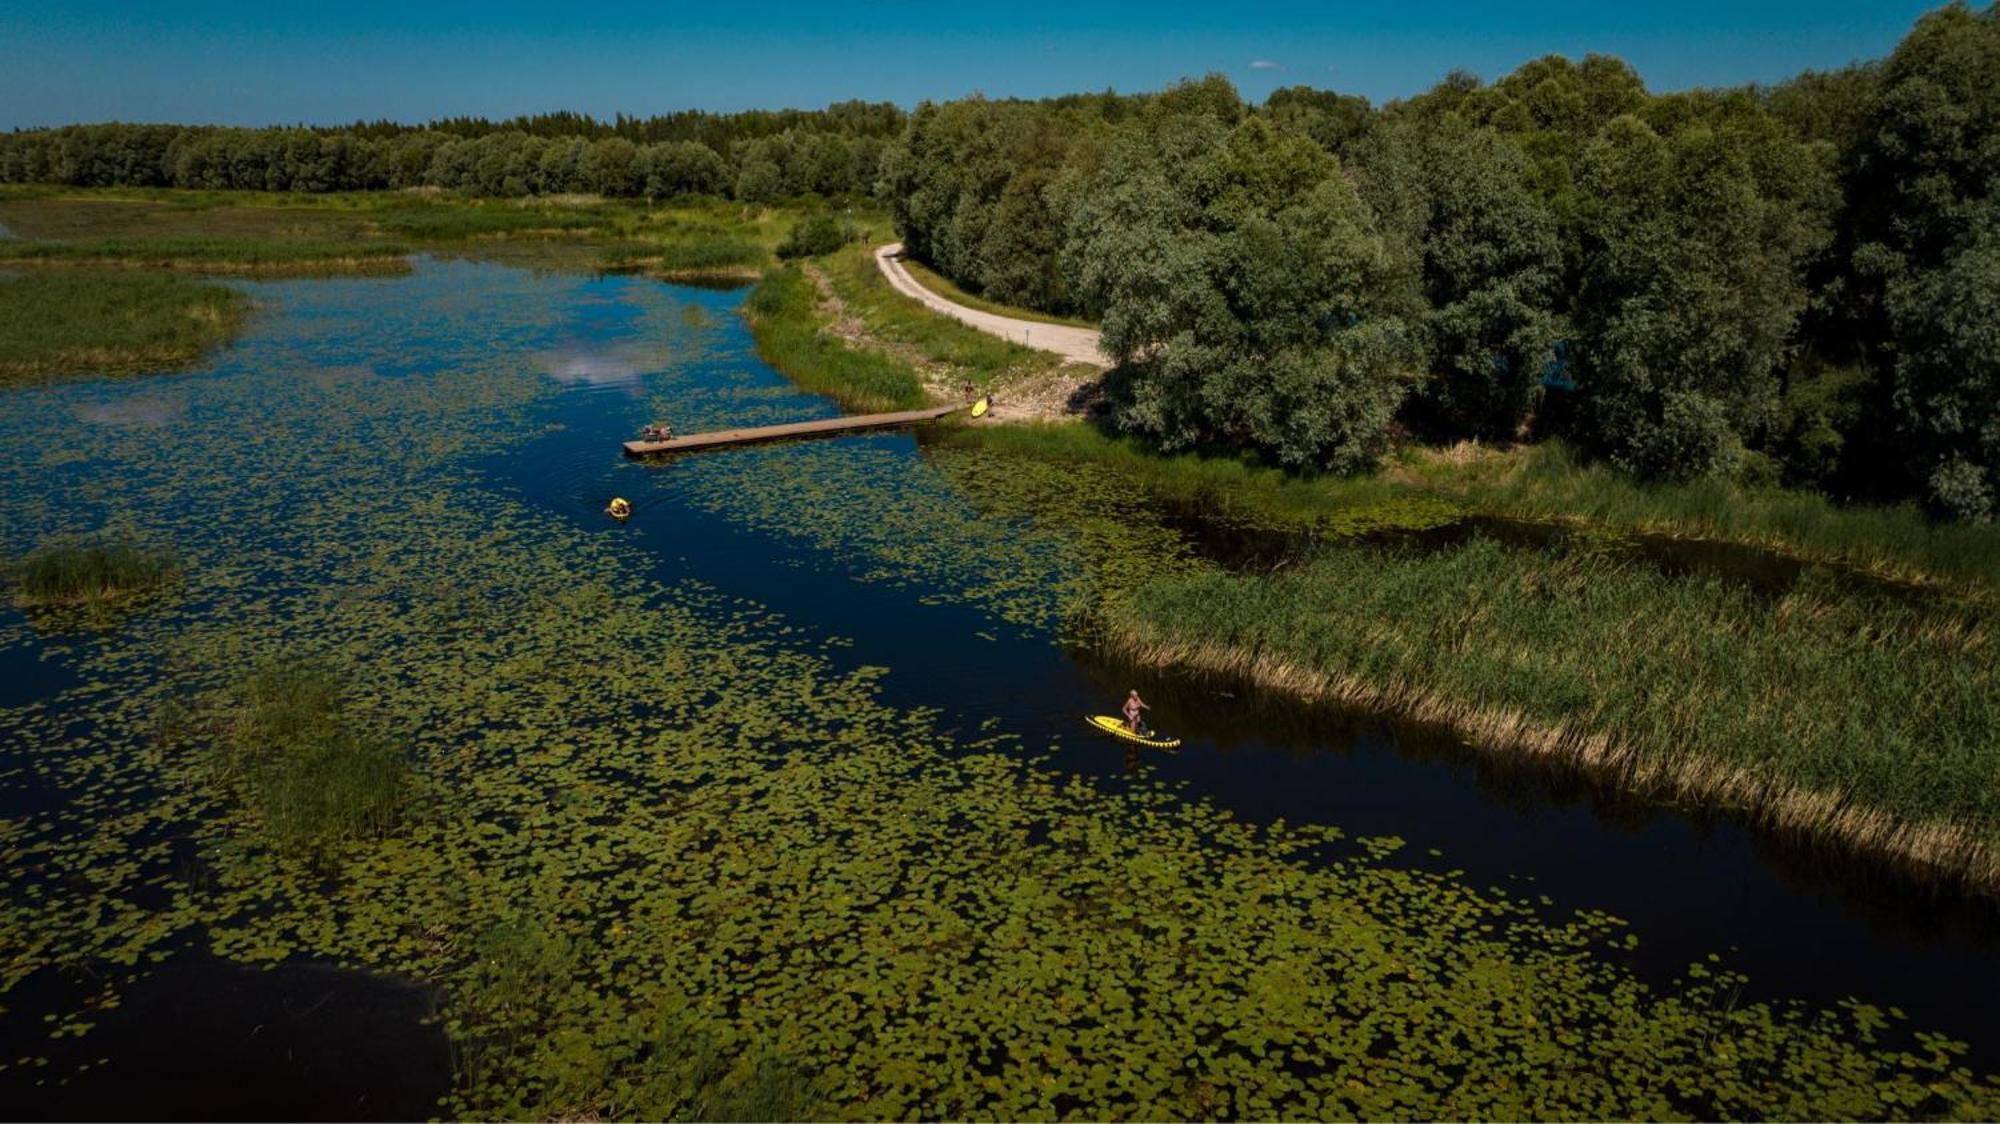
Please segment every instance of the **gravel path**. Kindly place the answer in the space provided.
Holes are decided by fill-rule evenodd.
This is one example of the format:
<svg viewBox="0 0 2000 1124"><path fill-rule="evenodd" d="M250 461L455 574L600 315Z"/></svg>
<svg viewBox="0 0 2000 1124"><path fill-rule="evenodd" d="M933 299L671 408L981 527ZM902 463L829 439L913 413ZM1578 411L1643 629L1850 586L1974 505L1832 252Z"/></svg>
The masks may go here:
<svg viewBox="0 0 2000 1124"><path fill-rule="evenodd" d="M979 330L1101 370L1111 365L1101 354L1099 332L1091 329L1024 320L978 310L949 301L919 284L901 262L901 243L889 243L875 251L878 265L893 287L934 310Z"/></svg>

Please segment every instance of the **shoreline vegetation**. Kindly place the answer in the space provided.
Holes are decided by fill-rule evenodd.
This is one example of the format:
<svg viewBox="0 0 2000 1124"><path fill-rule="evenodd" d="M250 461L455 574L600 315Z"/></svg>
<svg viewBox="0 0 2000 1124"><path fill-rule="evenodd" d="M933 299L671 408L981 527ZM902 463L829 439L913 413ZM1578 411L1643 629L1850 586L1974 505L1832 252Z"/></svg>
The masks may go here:
<svg viewBox="0 0 2000 1124"><path fill-rule="evenodd" d="M122 538L66 539L43 544L12 567L11 581L15 603L27 609L82 609L94 613L165 586L180 576L180 564L171 553Z"/></svg>
<svg viewBox="0 0 2000 1124"><path fill-rule="evenodd" d="M232 288L178 276L130 272L31 269L12 276L0 274L0 387L40 382L55 377L84 373L123 375L184 368L234 337L251 312L250 297Z"/></svg>
<svg viewBox="0 0 2000 1124"><path fill-rule="evenodd" d="M1303 557L1284 568L1235 572L1213 566L1146 576L1118 570L1085 608L1088 641L1113 656L1166 670L1246 684L1306 703L1339 705L1448 727L1481 753L1540 760L1641 799L1695 804L1726 812L1777 838L1884 859L1925 883L2000 890L2000 809L1989 783L2000 741L2000 692L1991 665L2000 527L1930 522L1913 507L1840 509L1814 494L1710 480L1682 484L1634 483L1558 444L1404 452L1372 476L1300 477L1238 458L1167 454L1087 424L953 426L945 441L1111 475L1122 493L1238 528L1297 536ZM1645 552L1644 535L1706 540L1796 564L1796 582L1780 593L1759 592L1720 573L1661 573L1625 555ZM1528 519L1568 531L1546 547L1509 546L1478 534L1433 552L1371 544L1378 532L1421 532L1478 516ZM791 317L819 314L823 333L806 386L840 395L841 355L896 359L840 338L796 278ZM897 295L901 315L971 331ZM787 354L770 352L774 366L798 379ZM840 277L840 255L818 260ZM770 325L752 316L760 341Z"/></svg>
<svg viewBox="0 0 2000 1124"><path fill-rule="evenodd" d="M1170 453L1087 424L963 426L946 438L1047 462L1104 469L1149 503L1305 542L1307 562L1282 572L1118 577L1092 607L1101 645L1126 658L1200 674L1239 676L1291 697L1366 704L1388 713L1444 721L1487 752L1534 755L1583 767L1628 792L1727 807L1777 832L1852 844L1990 890L2000 885L1993 838L2000 814L1978 802L1979 778L1936 769L1907 794L1895 790L1889 744L1988 765L1996 742L1989 643L1994 585L2000 582L2000 531L1989 525L1933 523L1914 508L1841 508L1812 493L1713 478L1678 484L1638 482L1558 443L1396 448L1376 474L1313 477L1262 466L1243 456ZM326 221L363 222L361 236L536 267L628 270L732 284L763 268L744 308L763 356L799 384L862 411L910 408L976 386L998 395L997 418L1011 421L1008 402L1059 382L1063 369L1044 356L933 313L885 284L864 241L774 267L774 250L811 208L753 208L707 200L653 208L575 199L516 202L340 198L293 209L208 196L187 201L0 192L0 213L69 232L131 238L137 224L158 224L222 262L236 245L251 260L276 229L306 256L325 242ZM1461 656L1489 612L1515 587L1476 582L1427 597L1428 614L1396 619L1361 593L1426 573L1436 560L1377 550L1371 582L1328 561L1373 532L1425 530L1482 515L1560 525L1582 539L1690 538L1765 551L1815 570L1844 567L1907 587L1913 610L1829 581L1773 606L1733 603L1695 578L1643 579L1612 566L1591 578L1633 592L1633 601L1594 601L1600 614L1525 650L1518 632L1489 632L1494 657L1548 668L1594 650L1603 665L1569 665L1572 712L1541 705L1543 687L1496 663L1453 665L1407 650L1401 662L1371 662L1394 648L1385 621ZM180 364L227 335L248 306L241 293L180 274L74 268L25 270L33 285L151 286L178 299L198 292L227 306L175 340ZM1619 710L1603 700L1634 675L1617 641L1641 635L1644 650L1681 650L1687 658L1652 668L1668 710ZM1589 593L1548 577L1580 563L1553 548L1504 552L1516 582L1553 589L1557 608ZM1847 664L1781 670L1792 646L1841 654ZM1311 604L1341 590L1310 627L1258 606ZM1768 719L1762 751L1728 752L1729 733ZM1943 690L1962 702L1950 714L1903 705ZM1369 651L1342 645L1333 623L1374 639ZM1727 665L1766 694L1752 697L1712 669ZM1233 623L1207 619L1202 608L1226 603L1242 611ZM103 336L90 317L40 317ZM96 369L71 351L66 370Z"/></svg>
<svg viewBox="0 0 2000 1124"><path fill-rule="evenodd" d="M0 276L0 384L83 374L132 374L183 369L234 338L253 307L247 294L204 278L265 279L406 274L413 253L476 257L536 268L588 271L632 271L679 283L732 286L755 282L775 260L774 248L813 204L745 205L694 196L661 204L578 195L504 201L409 192L335 195L0 186Z"/></svg>

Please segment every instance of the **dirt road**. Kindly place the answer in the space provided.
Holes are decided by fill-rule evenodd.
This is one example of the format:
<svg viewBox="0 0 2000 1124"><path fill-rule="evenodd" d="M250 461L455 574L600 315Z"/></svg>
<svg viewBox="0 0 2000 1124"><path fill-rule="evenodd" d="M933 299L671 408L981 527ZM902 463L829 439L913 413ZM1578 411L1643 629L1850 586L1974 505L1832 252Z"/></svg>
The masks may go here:
<svg viewBox="0 0 2000 1124"><path fill-rule="evenodd" d="M1103 369L1110 365L1099 349L1099 334L1096 330L1007 317L975 309L949 301L919 284L901 262L901 243L890 243L875 251L878 265L893 287L934 310L979 330L1040 350L1055 354L1069 361Z"/></svg>

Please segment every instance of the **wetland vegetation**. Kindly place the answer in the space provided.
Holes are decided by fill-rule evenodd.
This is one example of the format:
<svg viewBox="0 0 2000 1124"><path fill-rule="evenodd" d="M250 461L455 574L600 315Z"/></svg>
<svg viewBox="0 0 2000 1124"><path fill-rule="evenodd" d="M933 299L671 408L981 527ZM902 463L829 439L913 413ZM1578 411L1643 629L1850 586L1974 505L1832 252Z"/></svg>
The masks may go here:
<svg viewBox="0 0 2000 1124"><path fill-rule="evenodd" d="M451 1049L439 1114L474 1118L1301 1117L1989 1118L2000 1111L1989 999L1997 936L1923 979L1902 960L1934 936L1876 939L1855 910L1787 939L1891 951L1800 996L1764 984L1723 890L1704 886L1661 933L1626 923L1594 898L1657 893L1613 870L1580 896L1539 891L1624 830L1600 821L1555 856L1484 837L1452 854L1415 828L1419 803L1502 803L1457 761L1555 761L1670 822L1691 805L1771 839L1899 857L1929 892L1975 898L2000 886L2000 701L1991 643L2000 530L1974 519L1981 464L1943 483L1904 464L1889 507L1836 502L1834 462L1900 440L1921 467L1970 456L1958 432L1862 432L1815 351L1766 332L1795 308L1831 174L1823 134L1877 112L1831 94L1900 81L1979 15L1956 9L1921 26L1901 62L1767 92L1656 98L1610 60L1537 64L1490 88L1456 80L1393 112L1290 90L1255 108L1215 81L1153 95L782 114L273 130L106 126L0 136L0 177L62 184L0 190L1 257L37 263L0 282L0 316L49 373L155 372L146 385L83 376L0 385L0 547L19 608L128 603L171 580L176 592L80 634L0 610L1 1094L35 1107L131 1072L86 1048L136 991L202 957L421 984ZM1101 316L1120 354L1100 424L972 425L627 465L616 442L663 416L685 431L914 406L975 386L1022 396L1073 375L1051 357L932 314L887 286L871 255L889 229L882 202L932 265L984 299ZM1364 833L1323 812L1337 795L1307 786L1287 816L1240 815L1226 797L1370 751L1316 740L1285 762L1236 751L1264 730L1192 731L1180 758L1120 759L1075 729L1106 686L1085 657L1123 684L1162 666L1189 716L1238 691L1432 723L1443 770L1397 748L1349 801L1396 826ZM1741 313L1719 362L1759 385L1686 384L1656 398L1603 351L1643 302L1695 290L1734 242L1703 241L1644 280L1566 253L1629 226L1670 245L1699 197L1730 200L1721 228L1760 252L1780 295ZM1874 341L1929 339L1905 298L1933 271L1972 278L1985 245L1908 244ZM1656 165L1694 177L1653 226L1582 197ZM1804 913L1821 893L1784 887L1760 857L1717 870ZM1857 385L1938 388L1930 359L1875 359ZM1391 213L1384 182L1420 185L1425 214ZM1508 377L1571 361L1587 389ZM1688 865L1713 862L1706 836L1659 844ZM135 357L49 360L86 338ZM1269 371L1327 392L1297 410ZM1653 471L1676 449L1724 471ZM670 283L754 274L747 291ZM610 494L633 498L629 523L598 515Z"/></svg>
<svg viewBox="0 0 2000 1124"><path fill-rule="evenodd" d="M21 560L11 576L18 604L38 608L98 607L156 589L175 578L179 565L170 553L123 538L110 538L97 541L62 539L38 547Z"/></svg>
<svg viewBox="0 0 2000 1124"><path fill-rule="evenodd" d="M233 336L248 313L250 301L243 293L220 285L155 274L27 270L0 276L0 386L80 372L123 374L183 367Z"/></svg>
<svg viewBox="0 0 2000 1124"><path fill-rule="evenodd" d="M1051 768L1042 734L941 732L935 713L885 700L887 669L849 661L840 642L707 577L744 572L737 560L691 570L711 536L755 556L796 542L898 598L964 600L1000 629L1026 628L1123 564L1198 566L1167 527L1124 529L1072 466L948 448L936 468L903 437L760 449L627 479L600 453L660 406L688 421L822 408L756 363L727 293L431 258L403 277L253 282L274 311L194 379L202 414L142 455L110 428L74 425L106 383L18 391L0 425L10 539L84 520L128 519L186 552L185 596L66 656L76 685L35 704L0 708L6 745L9 790L48 795L8 821L6 988L64 971L97 981L82 1005L47 1011L58 1042L119 1017L117 995L192 943L252 964L307 958L435 982L458 1076L442 1112L474 1116L757 1114L856 1115L1983 1115L1997 1093L1958 1044L1867 1000L1839 1008L1740 995L1742 975L1705 959L1666 983L1642 979L1623 963L1642 936L1599 911L1556 907L1402 862L1396 838L1351 839L1334 824L1251 824L1146 779L1103 785ZM595 488L635 493L642 511L713 520L668 553L602 530ZM595 481L582 496L526 490L568 440ZM763 291L809 308L812 282L790 270ZM0 1072L9 1082L91 1081L30 1063ZM1035 502L1036 523L966 507L976 503ZM24 625L2 623L7 653L37 650ZM535 358L576 352L578 325L592 324L587 361ZM307 446L258 439L274 429L318 434ZM417 816L401 811L415 790L438 793Z"/></svg>

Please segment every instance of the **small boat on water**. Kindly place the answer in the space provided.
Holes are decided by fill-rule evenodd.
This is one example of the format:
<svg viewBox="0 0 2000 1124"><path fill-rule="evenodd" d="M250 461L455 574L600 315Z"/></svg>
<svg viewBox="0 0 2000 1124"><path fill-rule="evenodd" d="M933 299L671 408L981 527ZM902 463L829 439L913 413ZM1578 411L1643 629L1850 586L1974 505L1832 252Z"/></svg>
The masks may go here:
<svg viewBox="0 0 2000 1124"><path fill-rule="evenodd" d="M1108 734L1123 740L1154 748L1171 749L1181 746L1181 739L1161 736L1155 732L1135 733L1128 729L1124 720L1111 716L1097 715L1086 717L1087 723L1100 732Z"/></svg>

